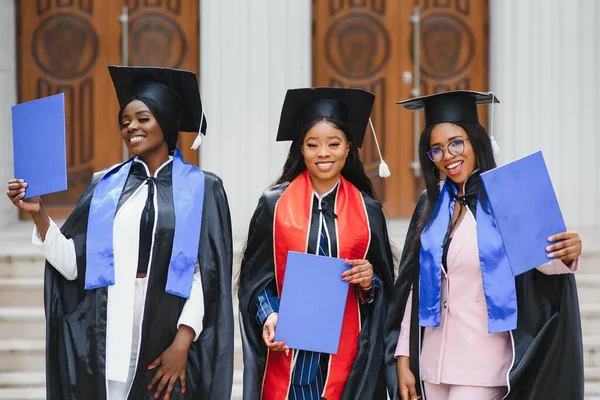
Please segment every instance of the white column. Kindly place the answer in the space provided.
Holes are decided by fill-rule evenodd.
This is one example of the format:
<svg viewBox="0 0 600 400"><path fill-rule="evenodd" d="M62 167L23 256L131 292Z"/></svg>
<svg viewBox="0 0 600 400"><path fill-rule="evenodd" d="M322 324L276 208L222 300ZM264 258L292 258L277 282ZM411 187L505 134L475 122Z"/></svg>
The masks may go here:
<svg viewBox="0 0 600 400"><path fill-rule="evenodd" d="M201 165L203 169L214 172L223 179L229 200L232 215L234 236L241 238L247 234L248 224L262 192L279 176L290 144L275 142L282 102L288 88L311 86L311 0L282 1L260 0L221 0L216 1L201 1L200 31L201 35L200 53L201 57L200 89L208 123L208 133L201 147Z"/></svg>
<svg viewBox="0 0 600 400"><path fill-rule="evenodd" d="M491 0L490 5L491 28L490 61L490 85L502 103L495 108L494 130L501 149L500 165L542 149L568 227L600 231L600 130L600 44L600 3L595 0L566 1L562 0Z"/></svg>
<svg viewBox="0 0 600 400"><path fill-rule="evenodd" d="M0 34L0 70L0 185L2 193L6 192L6 185L13 173L13 155L11 113L11 106L17 102L16 43L15 33L16 27L14 0L0 0ZM18 213L16 209L3 193L0 200L0 230L18 219Z"/></svg>

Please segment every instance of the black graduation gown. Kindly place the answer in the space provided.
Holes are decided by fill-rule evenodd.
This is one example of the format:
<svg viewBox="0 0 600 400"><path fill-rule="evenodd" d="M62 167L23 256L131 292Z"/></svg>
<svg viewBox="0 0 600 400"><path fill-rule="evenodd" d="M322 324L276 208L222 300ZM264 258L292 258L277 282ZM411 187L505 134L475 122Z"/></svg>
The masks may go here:
<svg viewBox="0 0 600 400"><path fill-rule="evenodd" d="M267 349L261 337L262 329L255 320L257 295L274 279L273 225L275 206L278 200L287 187L287 184L273 186L263 194L251 220L247 243L241 266L239 287L240 327L243 345L244 377L243 398L247 400L260 399ZM375 297L372 304L361 305L362 328L359 340L359 349L343 393L343 399L386 399L383 351L384 353L383 333L386 311L393 280L393 259L385 220L380 203L366 194L362 193L366 208L371 231L371 241L367 256L374 268L374 273L380 277L382 285L381 290Z"/></svg>
<svg viewBox="0 0 600 400"><path fill-rule="evenodd" d="M516 277L516 285L518 312L517 329L511 332L514 342L514 362L509 374L510 390L507 399L522 400L583 399L584 393L583 356L582 335L576 283L573 274L555 275L545 275L535 269ZM419 277L420 241L416 234L419 219L424 215L427 202L425 192L420 198L413 214L407 235L399 268L398 277L394 287L389 308L385 335L386 345L386 376L391 399L396 400L401 398L398 388L395 353L399 332L411 286L418 287ZM413 290L410 341L410 365L417 382L417 393L422 396L419 373L419 357L420 351L418 319L419 290Z"/></svg>
<svg viewBox="0 0 600 400"><path fill-rule="evenodd" d="M84 291L86 263L86 233L91 199L95 186L106 171L96 173L80 199L76 207L61 229L63 235L74 240L77 258L78 278L69 282L47 262L45 270L46 358L47 398L53 400L82 399L107 399L105 368L108 287ZM200 244L198 258L203 286L205 311L202 333L190 348L186 370L186 395L182 394L179 379L171 395L171 399L230 399L233 371L233 319L231 289L232 259L232 238L229 208L222 182L216 175L205 172L205 189ZM148 282L138 366L130 394L129 400L152 399L154 392L146 389L156 370L148 371L147 366L153 361L172 343L177 330L176 326L186 299L166 293L165 288L173 240L175 222L171 179L172 167L172 162L161 170L156 181L158 188L158 216L153 257ZM119 202L119 207L145 179L145 173L141 174L134 163Z"/></svg>

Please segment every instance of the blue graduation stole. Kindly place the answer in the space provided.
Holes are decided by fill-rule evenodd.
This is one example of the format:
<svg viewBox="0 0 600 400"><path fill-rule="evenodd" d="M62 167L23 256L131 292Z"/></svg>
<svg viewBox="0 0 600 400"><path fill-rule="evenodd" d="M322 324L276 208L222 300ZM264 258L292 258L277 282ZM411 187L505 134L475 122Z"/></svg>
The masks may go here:
<svg viewBox="0 0 600 400"><path fill-rule="evenodd" d="M204 173L194 165L185 162L177 149L173 158L172 183L175 217L175 229L165 291L171 294L189 299L198 254L203 207L205 180ZM116 214L119 199L126 183L133 160L133 158L114 167L103 176L95 188L91 202L88 220L87 235L85 287L86 290L114 285L113 221Z"/></svg>
<svg viewBox="0 0 600 400"><path fill-rule="evenodd" d="M480 199L478 198L476 212L477 236L484 291L488 314L488 332L493 333L514 330L517 326L517 303L515 282L502 239L494 216L482 207ZM425 327L437 327L440 323L441 284L441 271L443 251L443 245L456 202L449 190L456 194L457 190L454 184L448 178L442 188L434 210L421 235L419 297L419 325Z"/></svg>

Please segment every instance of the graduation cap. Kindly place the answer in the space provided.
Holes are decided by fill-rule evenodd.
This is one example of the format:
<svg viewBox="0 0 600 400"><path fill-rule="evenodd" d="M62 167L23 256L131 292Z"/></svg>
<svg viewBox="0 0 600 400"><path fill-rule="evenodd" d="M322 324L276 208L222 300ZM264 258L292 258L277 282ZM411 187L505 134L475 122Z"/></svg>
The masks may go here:
<svg viewBox="0 0 600 400"><path fill-rule="evenodd" d="M425 123L426 127L445 122L479 122L478 116L477 105L482 105L489 104L500 103L492 92L482 92L466 90L456 90L418 97L401 101L396 103L403 105L407 110L414 111L424 110L425 114ZM499 153L499 148L492 134L490 138L495 155ZM493 117L493 107L492 109L492 119Z"/></svg>
<svg viewBox="0 0 600 400"><path fill-rule="evenodd" d="M185 132L197 132L198 135L191 148L197 149L201 142L202 134L206 135L207 125L199 93L197 76L192 72L188 71L168 68L150 67L109 66L108 68L115 88L120 106L122 107L135 96L147 97L157 102L169 110L175 115L181 115L178 130Z"/></svg>
<svg viewBox="0 0 600 400"><path fill-rule="evenodd" d="M342 122L348 126L350 136L348 140L358 148L362 146L367 126L370 123L380 157L381 163L379 173L383 178L390 175L389 169L383 160L379 146L370 117L375 97L374 94L362 89L348 88L316 87L318 88L301 88L288 90L283 105L276 141L294 141L298 139L303 129L313 121L324 118L330 118Z"/></svg>

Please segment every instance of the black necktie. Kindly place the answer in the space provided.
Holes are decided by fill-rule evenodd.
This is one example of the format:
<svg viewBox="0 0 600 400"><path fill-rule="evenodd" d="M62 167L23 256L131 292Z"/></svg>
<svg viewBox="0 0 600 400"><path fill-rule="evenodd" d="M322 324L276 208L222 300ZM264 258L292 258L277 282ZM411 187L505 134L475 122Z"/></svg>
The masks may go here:
<svg viewBox="0 0 600 400"><path fill-rule="evenodd" d="M138 267L137 272L147 274L153 238L155 215L154 201L155 183L155 178L151 177L146 180L148 188L147 192L148 192L144 208L141 215L140 225L139 246Z"/></svg>

